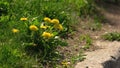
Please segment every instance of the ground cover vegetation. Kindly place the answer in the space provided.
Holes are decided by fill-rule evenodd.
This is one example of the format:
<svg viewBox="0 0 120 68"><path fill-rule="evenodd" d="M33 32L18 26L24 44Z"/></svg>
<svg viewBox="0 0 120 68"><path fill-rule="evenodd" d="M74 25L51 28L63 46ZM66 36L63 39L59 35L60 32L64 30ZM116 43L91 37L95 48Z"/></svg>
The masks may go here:
<svg viewBox="0 0 120 68"><path fill-rule="evenodd" d="M25 0L1 0L0 3L0 67L5 68L69 68L73 67L74 63L77 61L81 61L84 59L84 55L80 50L80 54L76 56L72 56L69 61L63 59L63 55L59 52L58 46L63 48L69 46L69 42L66 42L67 38L69 38L69 34L74 34L74 31L73 24L80 23L78 20L80 17L80 19L93 18L94 22L89 24L92 25L84 28L88 28L93 31L98 30L100 30L102 26L101 22L101 18L98 17L96 9L94 0ZM85 45L83 49L89 49L92 44L92 40L90 36L88 35L80 35L80 37L79 41L85 41Z"/></svg>

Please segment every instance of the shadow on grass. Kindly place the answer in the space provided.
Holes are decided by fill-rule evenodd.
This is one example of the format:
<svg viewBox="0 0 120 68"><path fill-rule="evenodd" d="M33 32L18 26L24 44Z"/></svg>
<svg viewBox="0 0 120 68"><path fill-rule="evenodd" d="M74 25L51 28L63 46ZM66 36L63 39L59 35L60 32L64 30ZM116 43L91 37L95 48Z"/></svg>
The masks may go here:
<svg viewBox="0 0 120 68"><path fill-rule="evenodd" d="M43 67L47 67L46 66L50 68L54 67L55 66L57 65L55 64L61 64L59 63L63 60L63 56L60 54L56 52L51 52L44 54L43 50L44 52L44 49L41 49L40 46L27 46L26 48L25 46L25 51L27 54L27 55L32 57L37 58L38 63L42 64Z"/></svg>

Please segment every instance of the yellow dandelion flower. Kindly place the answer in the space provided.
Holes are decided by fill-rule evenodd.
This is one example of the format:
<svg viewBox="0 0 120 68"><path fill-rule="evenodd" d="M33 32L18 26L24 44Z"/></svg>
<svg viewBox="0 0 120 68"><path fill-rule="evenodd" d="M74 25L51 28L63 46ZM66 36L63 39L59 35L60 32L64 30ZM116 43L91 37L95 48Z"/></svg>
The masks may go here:
<svg viewBox="0 0 120 68"><path fill-rule="evenodd" d="M51 22L51 19L47 17L45 17L44 20L46 22Z"/></svg>
<svg viewBox="0 0 120 68"><path fill-rule="evenodd" d="M58 30L63 30L63 26L60 24L56 24L55 23L54 28L60 29Z"/></svg>
<svg viewBox="0 0 120 68"><path fill-rule="evenodd" d="M41 25L40 28L45 29L47 29L48 26Z"/></svg>
<svg viewBox="0 0 120 68"><path fill-rule="evenodd" d="M58 30L59 28L59 30L63 30L63 27L60 23L59 26Z"/></svg>
<svg viewBox="0 0 120 68"><path fill-rule="evenodd" d="M49 38L53 36L54 35L48 32L43 32L42 36L45 38Z"/></svg>
<svg viewBox="0 0 120 68"><path fill-rule="evenodd" d="M25 21L29 19L26 18L20 18L20 20Z"/></svg>
<svg viewBox="0 0 120 68"><path fill-rule="evenodd" d="M28 28L32 31L37 31L38 29L38 27L34 25L32 25Z"/></svg>
<svg viewBox="0 0 120 68"><path fill-rule="evenodd" d="M68 67L68 66L70 63L71 62L63 61L61 64L66 67Z"/></svg>
<svg viewBox="0 0 120 68"><path fill-rule="evenodd" d="M17 29L13 28L12 31L14 33L18 33L20 31Z"/></svg>
<svg viewBox="0 0 120 68"><path fill-rule="evenodd" d="M59 24L59 20L57 19L53 19L52 18L51 23L58 24Z"/></svg>

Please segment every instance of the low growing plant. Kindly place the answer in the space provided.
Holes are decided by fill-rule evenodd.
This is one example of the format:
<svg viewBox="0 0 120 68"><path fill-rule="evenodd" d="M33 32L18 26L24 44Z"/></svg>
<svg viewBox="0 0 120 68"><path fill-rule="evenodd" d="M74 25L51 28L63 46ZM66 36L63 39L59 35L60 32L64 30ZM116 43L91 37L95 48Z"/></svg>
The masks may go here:
<svg viewBox="0 0 120 68"><path fill-rule="evenodd" d="M43 16L45 16L45 17L56 18L59 19L60 22L60 24L64 25L64 29L63 32L61 32L61 34L59 35L64 36L65 35L65 33L69 32L70 29L69 28L71 23L70 21L71 19L70 19L70 16L68 12L66 12L67 11L67 7L66 6L63 6L64 2L49 3L48 1L47 3L43 3L41 7L42 7L42 14L43 14ZM50 7L51 9L49 9ZM62 0L61 0L62 1ZM47 5L46 4L47 4ZM52 8L51 7L52 7ZM65 10L66 10L66 11Z"/></svg>
<svg viewBox="0 0 120 68"><path fill-rule="evenodd" d="M0 16L3 15L9 14L8 13L9 7L9 3L8 2L0 1Z"/></svg>
<svg viewBox="0 0 120 68"><path fill-rule="evenodd" d="M61 22L57 19L51 19L47 17L45 17L43 21L43 22L40 23L37 19L33 19L32 21L28 21L28 19L26 18L22 18L20 19L22 23L26 24L25 25L24 30L22 28L22 30L15 28L12 29L14 35L15 33L16 35L20 33L22 34L21 39L25 41L23 41L25 48L29 54L35 56L33 55L37 55L39 57L40 61L41 62L45 62L46 64L47 60L52 61L52 60L56 60L54 57L54 59L52 58L56 55L59 55L59 53L57 53L56 48L59 46L66 46L67 44L66 42L61 40L59 35L60 35L61 32L64 31L64 27ZM31 54L30 52L31 50Z"/></svg>
<svg viewBox="0 0 120 68"><path fill-rule="evenodd" d="M120 41L120 33L116 32L110 32L112 33L107 33L102 36L105 40L114 41Z"/></svg>
<svg viewBox="0 0 120 68"><path fill-rule="evenodd" d="M84 54L82 50L81 50L77 56L73 56L71 59L71 60L73 64L77 61L83 61L84 60L86 55Z"/></svg>
<svg viewBox="0 0 120 68"><path fill-rule="evenodd" d="M94 0L82 0L78 1L80 9L80 17L86 17L88 15L92 15L96 12L95 8L96 9L94 4Z"/></svg>
<svg viewBox="0 0 120 68"><path fill-rule="evenodd" d="M85 41L85 45L84 45L83 49L89 49L92 44L92 40L90 36L88 35L81 35L80 37L80 41L84 41L83 42Z"/></svg>
<svg viewBox="0 0 120 68"><path fill-rule="evenodd" d="M100 19L100 18L96 16L95 18L94 16L94 21L95 22L91 23L91 28L90 29L94 31L97 30L101 30L102 26L102 22L101 24L102 19Z"/></svg>

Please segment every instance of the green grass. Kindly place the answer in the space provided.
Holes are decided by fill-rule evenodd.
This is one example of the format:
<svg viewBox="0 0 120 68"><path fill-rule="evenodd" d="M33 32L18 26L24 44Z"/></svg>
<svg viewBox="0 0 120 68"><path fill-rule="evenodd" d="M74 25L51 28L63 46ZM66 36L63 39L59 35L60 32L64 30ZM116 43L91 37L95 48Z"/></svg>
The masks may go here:
<svg viewBox="0 0 120 68"><path fill-rule="evenodd" d="M48 66L52 66L52 68L56 66L56 61L52 61L52 64L51 61L45 64L46 60L44 60L41 57L40 59L39 53L33 52L30 50L26 49L25 45L23 41L25 40L24 32L25 28L25 22L21 22L20 19L21 17L25 17L29 19L29 22L32 22L32 19L35 18L40 22L42 22L44 17L50 17L51 19L55 18L59 19L65 27L68 27L68 22L70 23L69 19L70 19L68 15L70 13L66 12L69 10L65 8L69 7L67 6L67 2L60 0L62 1L56 0L49 1L39 0L30 0L26 1L22 0L21 1L15 0L3 0L1 1L0 2L0 11L3 13L0 13L0 46L0 52L1 50L0 57L0 67L5 68L11 67L14 68L30 68L37 67L42 68ZM12 31L13 28L16 28L22 30L24 31L17 34L13 34ZM67 28L65 32L69 30ZM57 56L53 55L57 58ZM53 60L55 59L54 57ZM47 64L50 63L49 65ZM66 2L66 6L65 4ZM41 61L41 59L43 60Z"/></svg>
<svg viewBox="0 0 120 68"><path fill-rule="evenodd" d="M48 17L52 19L54 18L59 19L61 25L62 24L65 28L65 30L59 35L64 36L72 29L69 29L70 25L77 22L76 16L72 16L75 14L76 15L82 14L81 13L86 15L87 14L80 11L85 7L87 7L86 5L90 6L87 4L81 4L83 0L66 0L68 1L62 0L25 0L1 0L0 3L0 67L3 68L11 68L9 67L14 68L31 68L35 67L39 68L43 68L47 66L52 68L56 68L56 66L61 63L58 63L56 59L61 60L60 55L54 54L54 58L50 59L55 61L49 61L48 63L44 63L49 60L45 60L40 57L40 55L42 53L34 52L35 47L29 49L29 48L26 49L24 41L29 41L27 37L26 39L25 32L26 32L25 28L26 28L25 22L21 22L20 19L21 17L25 17L29 19L26 23L31 22L32 24L33 20L33 19L37 19L38 22L41 23L43 22L43 18L46 17ZM17 34L13 34L12 31L13 28L17 28L18 29L23 31ZM89 37L85 37L86 41L88 44L89 45L91 45L91 40ZM81 55L72 60L77 60L75 59L82 60ZM89 12L89 7L83 11L86 11L88 15ZM90 15L91 13L91 8L90 10ZM82 6L84 7L79 7ZM81 10L79 9L82 8ZM48 58L50 58L49 56Z"/></svg>
<svg viewBox="0 0 120 68"><path fill-rule="evenodd" d="M103 39L111 41L120 41L120 33L116 32L113 32L105 34L102 36Z"/></svg>
<svg viewBox="0 0 120 68"><path fill-rule="evenodd" d="M92 38L88 35L81 35L80 37L80 41L85 42L85 44L83 48L84 50L85 48L85 50L90 48L93 42Z"/></svg>

